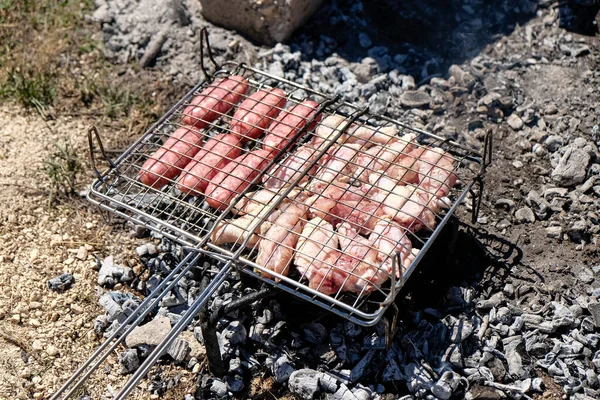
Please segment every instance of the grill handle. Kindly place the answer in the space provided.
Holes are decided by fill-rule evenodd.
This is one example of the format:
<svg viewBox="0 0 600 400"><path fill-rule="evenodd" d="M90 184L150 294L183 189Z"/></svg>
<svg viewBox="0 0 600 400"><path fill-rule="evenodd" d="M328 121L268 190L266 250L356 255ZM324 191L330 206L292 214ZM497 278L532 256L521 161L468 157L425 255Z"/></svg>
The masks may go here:
<svg viewBox="0 0 600 400"><path fill-rule="evenodd" d="M88 129L88 137L89 153L92 167L99 180L104 183L104 179L100 171L97 169L95 156L94 151L94 138L97 143L103 158L113 169L117 167L116 166L106 153L101 139L97 127L92 125Z"/></svg>
<svg viewBox="0 0 600 400"><path fill-rule="evenodd" d="M217 71L221 68L219 64L214 60L213 55L209 40L209 36L207 28L203 27L200 32L200 66L204 76L207 81L212 81L213 77L212 75L208 73L204 63L205 58L204 55L204 48L206 44L207 54L209 59L215 68L215 71Z"/></svg>
<svg viewBox="0 0 600 400"><path fill-rule="evenodd" d="M175 325L168 334L157 346L138 369L131 377L114 399L121 400L127 397L140 381L157 361L159 357L165 353L181 331L183 331L208 301L212 295L221 285L225 281L232 269L233 261L228 261L214 277L197 299L193 302L189 310Z"/></svg>

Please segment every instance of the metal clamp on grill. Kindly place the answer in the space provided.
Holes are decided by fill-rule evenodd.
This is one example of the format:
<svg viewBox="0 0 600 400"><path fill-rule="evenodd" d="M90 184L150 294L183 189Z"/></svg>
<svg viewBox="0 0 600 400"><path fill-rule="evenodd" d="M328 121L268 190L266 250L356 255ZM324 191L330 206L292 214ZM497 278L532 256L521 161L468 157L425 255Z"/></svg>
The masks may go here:
<svg viewBox="0 0 600 400"><path fill-rule="evenodd" d="M491 138L486 138L483 153L369 111L242 64L215 64L205 30L202 35L215 71L210 74L202 64L206 79L191 90L149 130L105 170L92 185L88 200L111 212L155 230L181 244L222 260L223 267L174 330L176 335L193 318L232 267L361 325L372 325L379 321L460 203L471 193L474 219L477 212L485 169L490 160ZM137 382L160 355L160 345L131 379ZM92 155L94 140L101 144L95 129L89 132ZM128 386L121 391L126 395L132 389Z"/></svg>

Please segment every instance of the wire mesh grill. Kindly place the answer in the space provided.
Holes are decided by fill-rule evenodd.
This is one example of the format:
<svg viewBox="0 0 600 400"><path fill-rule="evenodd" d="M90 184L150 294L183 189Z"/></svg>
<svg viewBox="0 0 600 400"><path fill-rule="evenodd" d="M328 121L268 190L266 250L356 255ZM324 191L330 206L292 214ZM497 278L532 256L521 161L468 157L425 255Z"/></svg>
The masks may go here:
<svg viewBox="0 0 600 400"><path fill-rule="evenodd" d="M105 209L148 226L186 245L192 245L231 259L245 272L363 325L376 323L420 260L441 228L483 171L482 155L458 144L384 117L372 115L365 110L244 65L226 64L207 81L197 86L109 167L92 185L89 198Z"/></svg>

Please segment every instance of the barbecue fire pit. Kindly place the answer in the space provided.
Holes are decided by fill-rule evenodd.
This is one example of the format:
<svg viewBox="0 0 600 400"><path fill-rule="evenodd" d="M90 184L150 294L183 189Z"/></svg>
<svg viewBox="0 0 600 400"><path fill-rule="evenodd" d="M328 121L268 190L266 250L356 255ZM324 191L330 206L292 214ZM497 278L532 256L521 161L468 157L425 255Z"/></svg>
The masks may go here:
<svg viewBox="0 0 600 400"><path fill-rule="evenodd" d="M379 322L455 210L471 194L473 218L476 219L484 172L490 161L491 139L488 135L482 153L367 110L239 63L217 64L213 58L205 29L201 33L204 81L198 84L115 161L106 157L97 129L91 128L88 136L93 163L97 146L109 165L92 184L88 199L103 209L151 229L181 244L188 251L186 257L158 286L55 395L69 397L178 282L203 256L219 260L222 268L204 283L204 290L164 340L153 351L116 396L125 398L184 328L191 322L226 278L235 269L362 326L370 326ZM255 301L270 291L266 289L246 301ZM218 355L210 365L218 372ZM387 323L392 333L396 318ZM210 324L203 325L204 333L211 332Z"/></svg>

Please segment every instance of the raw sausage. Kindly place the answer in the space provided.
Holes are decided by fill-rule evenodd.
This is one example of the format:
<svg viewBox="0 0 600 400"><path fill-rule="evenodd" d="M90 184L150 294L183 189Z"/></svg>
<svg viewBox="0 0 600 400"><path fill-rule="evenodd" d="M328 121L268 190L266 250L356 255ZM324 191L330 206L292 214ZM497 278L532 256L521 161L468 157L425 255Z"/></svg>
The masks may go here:
<svg viewBox="0 0 600 400"><path fill-rule="evenodd" d="M273 121L280 113L286 102L286 95L284 91L280 89L264 89L256 92L243 101L238 107L234 114L231 124L231 131L235 134L239 136L242 142L260 137L263 132Z"/></svg>
<svg viewBox="0 0 600 400"><path fill-rule="evenodd" d="M269 127L263 143L263 149L272 151L283 149L289 142L294 135L304 127L317 111L319 105L316 101L307 100L283 112L279 116ZM318 114L315 122L321 119L321 114Z"/></svg>
<svg viewBox="0 0 600 400"><path fill-rule="evenodd" d="M274 152L266 150L256 150L240 156L224 167L220 172L215 175L206 189L206 194L209 205L216 209L222 210L226 208L234 197L245 189L250 183L267 165L271 159L275 156Z"/></svg>
<svg viewBox="0 0 600 400"><path fill-rule="evenodd" d="M203 148L199 151L191 162L186 167L178 180L178 187L181 192L199 195L204 192L210 181L219 171L233 160L240 156L241 151L239 138L234 135L228 134L219 134L207 141Z"/></svg>
<svg viewBox="0 0 600 400"><path fill-rule="evenodd" d="M203 138L203 134L193 128L185 127L179 127L168 139L143 165L139 174L139 178L142 183L155 188L159 188L176 177L198 152L202 143Z"/></svg>
<svg viewBox="0 0 600 400"><path fill-rule="evenodd" d="M229 111L234 105L240 101L242 97L248 90L248 81L243 76L231 76L215 81L192 100L190 105L186 107L182 121L185 124L199 128L205 128L210 123Z"/></svg>

